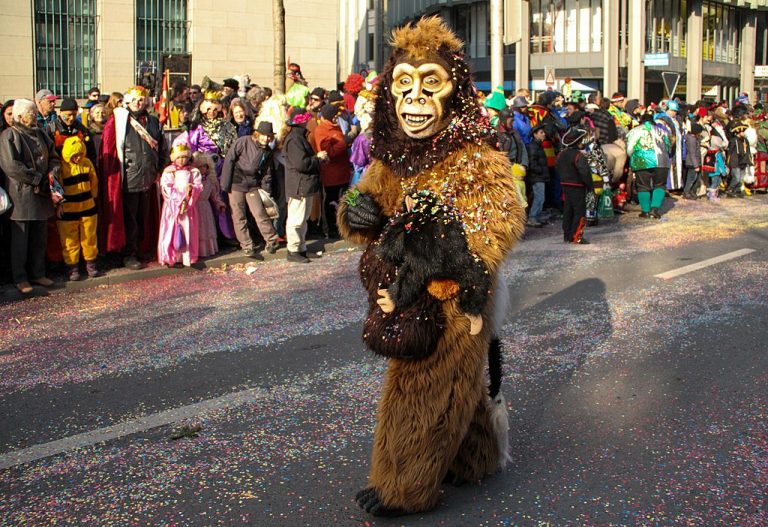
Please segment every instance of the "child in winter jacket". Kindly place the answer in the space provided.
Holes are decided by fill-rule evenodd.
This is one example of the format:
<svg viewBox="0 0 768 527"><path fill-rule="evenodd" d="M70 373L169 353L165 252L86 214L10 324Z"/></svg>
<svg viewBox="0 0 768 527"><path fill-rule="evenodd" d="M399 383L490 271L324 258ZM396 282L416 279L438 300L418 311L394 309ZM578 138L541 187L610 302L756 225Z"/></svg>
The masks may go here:
<svg viewBox="0 0 768 527"><path fill-rule="evenodd" d="M57 227L62 248L63 259L68 268L69 280L75 281L80 279L79 265L81 249L86 263L87 273L91 278L100 275L95 263L98 254L97 243L97 215L96 200L98 189L98 178L93 164L86 156L86 145L79 136L70 136L64 140L62 147L61 182L64 193L64 200L57 209Z"/></svg>
<svg viewBox="0 0 768 527"><path fill-rule="evenodd" d="M533 199L528 216L527 225L533 227L541 227L544 225L540 218L545 198L545 187L549 180L549 170L543 144L546 139L546 133L544 124L540 124L532 129L532 140L528 147L528 166L526 177L528 184L532 186Z"/></svg>
<svg viewBox="0 0 768 527"><path fill-rule="evenodd" d="M700 179L702 162L701 149L701 142L700 135L703 131L703 128L699 123L691 123L690 130L685 134L686 150L685 164L686 172L684 191L682 197L686 199L694 200L698 198L696 191L697 185Z"/></svg>
<svg viewBox="0 0 768 527"><path fill-rule="evenodd" d="M743 197L742 188L742 183L746 170L751 163L749 147L745 134L748 125L738 122L731 127L732 138L729 142L728 157L728 164L731 174L731 178L726 193L726 197Z"/></svg>

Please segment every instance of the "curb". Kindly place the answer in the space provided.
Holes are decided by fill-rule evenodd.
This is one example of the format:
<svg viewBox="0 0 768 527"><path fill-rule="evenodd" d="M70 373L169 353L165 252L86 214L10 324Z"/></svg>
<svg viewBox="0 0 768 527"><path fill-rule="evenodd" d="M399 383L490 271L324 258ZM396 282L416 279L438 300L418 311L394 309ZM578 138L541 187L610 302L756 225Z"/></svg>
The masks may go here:
<svg viewBox="0 0 768 527"><path fill-rule="evenodd" d="M34 292L24 295L17 290L13 284L5 284L0 286L0 304L31 298L66 292L77 291L99 287L117 285L136 280L149 279L164 276L187 274L239 264L250 263L265 263L270 261L285 260L287 253L286 248L281 248L274 254L270 254L265 251L260 252L263 261L244 256L241 250L234 250L197 262L193 267L173 268L165 267L154 262L148 267L135 271L117 268L106 271L103 275L96 278L88 278L73 282L65 280L56 282L50 289L33 284ZM332 240L321 239L307 241L307 252L318 252L322 251L324 255L344 249L354 249L356 246L344 240Z"/></svg>

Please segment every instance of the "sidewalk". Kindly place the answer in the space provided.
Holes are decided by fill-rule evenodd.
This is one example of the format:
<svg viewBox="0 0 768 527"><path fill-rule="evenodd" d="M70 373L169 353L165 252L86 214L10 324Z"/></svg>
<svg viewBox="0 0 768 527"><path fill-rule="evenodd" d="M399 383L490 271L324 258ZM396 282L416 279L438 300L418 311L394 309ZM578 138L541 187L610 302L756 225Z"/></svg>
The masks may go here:
<svg viewBox="0 0 768 527"><path fill-rule="evenodd" d="M82 279L76 282L68 282L64 276L50 276L57 282L51 289L34 285L34 292L28 295L22 295L13 284L0 284L0 305L33 297L119 284L135 280L187 273L192 273L239 264L261 262L244 256L241 250L225 247L219 255L200 261L191 268L170 268L162 266L155 261L149 262L144 269L133 271L121 267L109 269L101 277ZM595 236L602 238L637 229L645 229L672 221L676 222L688 217L689 221L720 213L733 214L733 208L768 205L768 196L762 193L745 200L724 200L719 204L711 204L702 199L697 202L686 202L677 198L665 199L662 219L650 221L638 218L639 206L628 206L626 212L609 219L600 220L599 226L587 228L586 238ZM546 239L560 240L562 235L560 218L555 215L545 227L526 230L521 242L522 249L537 250ZM322 238L307 240L308 253L322 252L325 256L338 251L359 248L343 240L330 240ZM265 262L286 259L286 249L282 248L273 255L261 251ZM598 246L585 246L597 251Z"/></svg>
<svg viewBox="0 0 768 527"><path fill-rule="evenodd" d="M50 288L34 285L34 291L27 295L21 294L13 284L0 284L0 304L40 296L68 291L75 291L97 287L114 285L136 280L186 273L194 273L210 269L239 264L253 263L257 264L277 260L285 260L287 252L285 248L281 248L274 254L270 254L265 251L260 252L265 262L245 256L241 250L232 248L224 248L220 253L213 257L204 259L198 262L192 267L177 268L161 266L156 260L146 263L144 269L133 271L121 267L107 270L98 278L86 278L72 283L64 278L52 276L56 283ZM341 249L355 247L343 240L314 239L307 241L307 252L316 254L320 252L324 255Z"/></svg>

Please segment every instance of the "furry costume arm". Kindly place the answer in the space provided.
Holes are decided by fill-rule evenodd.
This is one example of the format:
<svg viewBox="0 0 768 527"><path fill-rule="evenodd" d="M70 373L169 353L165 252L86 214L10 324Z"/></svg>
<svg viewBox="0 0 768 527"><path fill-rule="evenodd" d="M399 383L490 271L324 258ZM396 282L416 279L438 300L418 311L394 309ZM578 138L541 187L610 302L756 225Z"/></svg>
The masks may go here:
<svg viewBox="0 0 768 527"><path fill-rule="evenodd" d="M397 177L379 161L374 160L355 189L361 192L356 201L362 204L370 201L381 210L374 212L378 219L376 223L367 227L359 226L355 227L349 216L352 208L346 199L342 199L337 214L337 225L343 237L357 244L366 245L374 240L379 236L383 224L387 217L391 217L397 209L401 194L401 190ZM353 213L353 218L357 219L355 215L360 216L360 210ZM368 214L372 214L376 207L370 207Z"/></svg>
<svg viewBox="0 0 768 527"><path fill-rule="evenodd" d="M465 192L457 193L455 205L462 213L470 252L478 256L485 265L490 276L495 276L515 242L521 238L525 223L525 211L520 202L509 170L509 166L504 154L485 146L470 145L455 154L462 157L461 162L457 162L463 169L462 185L466 188Z"/></svg>

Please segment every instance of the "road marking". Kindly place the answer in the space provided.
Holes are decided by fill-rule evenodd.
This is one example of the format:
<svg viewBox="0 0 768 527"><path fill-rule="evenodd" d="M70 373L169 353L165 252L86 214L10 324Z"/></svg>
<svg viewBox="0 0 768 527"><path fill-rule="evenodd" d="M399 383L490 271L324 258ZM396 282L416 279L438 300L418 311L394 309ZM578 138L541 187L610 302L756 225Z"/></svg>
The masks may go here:
<svg viewBox="0 0 768 527"><path fill-rule="evenodd" d="M73 450L93 445L199 416L212 411L235 407L254 402L265 397L268 393L265 389L254 388L232 393L185 406L152 414L106 427L71 436L58 440L10 452L0 455L0 470L31 462Z"/></svg>
<svg viewBox="0 0 768 527"><path fill-rule="evenodd" d="M693 264L682 267L659 274L653 276L657 278L667 280L717 264L727 261L755 252L755 249L745 249L747 248L728 253Z"/></svg>

